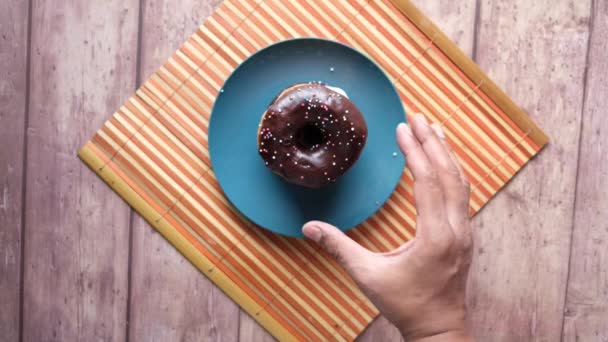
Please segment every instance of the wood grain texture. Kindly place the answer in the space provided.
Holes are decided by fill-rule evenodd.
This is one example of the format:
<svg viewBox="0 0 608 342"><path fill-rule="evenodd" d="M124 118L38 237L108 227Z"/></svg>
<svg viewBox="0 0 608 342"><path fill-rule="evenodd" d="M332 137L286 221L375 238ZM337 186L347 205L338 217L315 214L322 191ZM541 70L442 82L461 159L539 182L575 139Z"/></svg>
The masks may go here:
<svg viewBox="0 0 608 342"><path fill-rule="evenodd" d="M460 47L464 54L471 56L473 51L474 41L475 15L476 0L456 1L449 1L445 0L437 1L422 1L418 0L413 2L419 9L433 21L438 24L439 28ZM358 339L358 341L402 341L402 338L397 329L383 317L379 317L370 325Z"/></svg>
<svg viewBox="0 0 608 342"><path fill-rule="evenodd" d="M585 56L588 40L588 23L590 12L590 1L503 1L485 0L481 1L477 61L484 70L553 137L552 143L501 192L474 220L476 251L469 286L469 300L474 331L480 341L559 341L561 334L573 212L575 180L584 82Z"/></svg>
<svg viewBox="0 0 608 342"><path fill-rule="evenodd" d="M428 1L414 0L413 3L447 35L447 37L457 45L465 55L471 57L473 52L475 41L474 31L475 29L475 23L476 1L472 0L458 1L459 2L445 0L437 1Z"/></svg>
<svg viewBox="0 0 608 342"><path fill-rule="evenodd" d="M0 336L8 341L18 340L19 331L20 281L22 210L23 152L25 136L24 125L26 114L27 75L28 1L0 2L0 304Z"/></svg>
<svg viewBox="0 0 608 342"><path fill-rule="evenodd" d="M129 208L99 178L77 159L76 152L134 88L138 1L57 1L34 1L32 8L31 75L28 140L26 209L25 213L23 338L27 341L65 341L124 340L126 331L128 234Z"/></svg>
<svg viewBox="0 0 608 342"><path fill-rule="evenodd" d="M564 334L563 341L608 341L608 269L606 265L608 258L608 192L608 164L606 157L608 146L608 123L606 116L608 105L608 85L606 81L608 66L608 1L594 1L585 95L584 111L582 117L582 129L578 172L574 226L566 307Z"/></svg>
<svg viewBox="0 0 608 342"><path fill-rule="evenodd" d="M202 273L193 266L170 244L138 215L134 213L133 228L132 263L129 337L131 341L234 341L238 340L239 311L238 306L209 281ZM141 44L139 72L144 76L150 75L161 65L219 4L220 0L204 1L184 1L151 0L143 2Z"/></svg>
<svg viewBox="0 0 608 342"><path fill-rule="evenodd" d="M277 340L271 335L249 315L245 312L241 311L239 319L239 341L244 342L254 341L257 342L270 342Z"/></svg>

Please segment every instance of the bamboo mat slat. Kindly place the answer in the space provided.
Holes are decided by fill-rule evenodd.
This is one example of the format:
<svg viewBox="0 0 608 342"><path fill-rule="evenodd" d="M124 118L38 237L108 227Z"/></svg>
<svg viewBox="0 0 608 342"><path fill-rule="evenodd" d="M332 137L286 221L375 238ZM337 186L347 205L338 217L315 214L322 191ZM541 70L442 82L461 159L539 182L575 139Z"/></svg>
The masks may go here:
<svg viewBox="0 0 608 342"><path fill-rule="evenodd" d="M477 212L549 141L543 132L471 61L407 0L296 0L287 2L278 0L226 0L162 66L114 114L79 152L80 158L210 279L279 340L324 340L353 341L379 313L333 260L308 241L278 236L256 227L240 216L223 195L211 167L207 145L208 124L213 103L226 78L243 60L263 47L285 39L311 36L332 39L356 48L377 62L395 84L407 113L424 112L431 121L441 123L472 184L471 213ZM395 192L377 214L348 234L371 251L389 251L415 236L415 213L411 175L406 169Z"/></svg>

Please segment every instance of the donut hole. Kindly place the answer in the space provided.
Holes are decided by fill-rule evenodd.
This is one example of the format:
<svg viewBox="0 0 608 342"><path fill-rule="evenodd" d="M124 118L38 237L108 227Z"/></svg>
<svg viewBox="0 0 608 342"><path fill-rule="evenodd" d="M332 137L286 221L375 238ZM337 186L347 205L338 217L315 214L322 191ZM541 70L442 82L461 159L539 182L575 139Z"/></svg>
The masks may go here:
<svg viewBox="0 0 608 342"><path fill-rule="evenodd" d="M296 133L295 138L296 144L299 148L304 149L309 149L315 146L315 145L319 145L325 142L325 136L323 130L310 122L299 129Z"/></svg>

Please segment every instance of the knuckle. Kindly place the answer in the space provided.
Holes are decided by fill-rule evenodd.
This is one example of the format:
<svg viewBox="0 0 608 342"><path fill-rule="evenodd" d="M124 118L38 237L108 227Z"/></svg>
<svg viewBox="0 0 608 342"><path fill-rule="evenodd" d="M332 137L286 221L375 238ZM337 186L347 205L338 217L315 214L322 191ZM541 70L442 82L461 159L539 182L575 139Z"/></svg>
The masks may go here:
<svg viewBox="0 0 608 342"><path fill-rule="evenodd" d="M474 243L472 236L469 234L463 234L462 238L461 236L460 246L463 251L467 253L471 251L473 249Z"/></svg>
<svg viewBox="0 0 608 342"><path fill-rule="evenodd" d="M435 188L439 188L440 186L439 177L436 171L431 169L427 169L429 170L426 170L420 175L418 180L423 183L431 187Z"/></svg>
<svg viewBox="0 0 608 342"><path fill-rule="evenodd" d="M458 209L459 207L462 211L464 218L462 219L467 220L468 220L470 216L469 217L470 203L470 199L468 195L468 194L465 193L460 200L458 204Z"/></svg>
<svg viewBox="0 0 608 342"><path fill-rule="evenodd" d="M434 183L437 184L439 183L439 177L438 173L434 170L428 170L428 172L425 176L425 178L429 181Z"/></svg>
<svg viewBox="0 0 608 342"><path fill-rule="evenodd" d="M465 191L458 186L452 185L446 190L446 194L448 202L448 206L454 206L459 209L463 209L468 210L470 200L468 192Z"/></svg>
<svg viewBox="0 0 608 342"><path fill-rule="evenodd" d="M473 248L473 238L470 226L470 221L467 216L462 216L464 217L459 218L457 223L452 223L451 225L456 233L457 231L457 237L455 243L461 250L467 251Z"/></svg>
<svg viewBox="0 0 608 342"><path fill-rule="evenodd" d="M446 234L447 236L443 239L441 240L443 241L441 245L439 247L443 248L446 252L451 252L456 243L456 238L454 234L453 233L451 234Z"/></svg>
<svg viewBox="0 0 608 342"><path fill-rule="evenodd" d="M429 243L432 252L437 256L446 256L452 254L455 243L455 237L453 233L450 233L440 237L431 239Z"/></svg>
<svg viewBox="0 0 608 342"><path fill-rule="evenodd" d="M431 129L427 129L423 127L423 129L419 129L418 131L417 138L419 139L420 143L423 148L428 146L429 142L431 142L431 138L435 135L434 134Z"/></svg>
<svg viewBox="0 0 608 342"><path fill-rule="evenodd" d="M337 242L332 237L324 234L320 240L320 244L327 253L337 261L341 263L342 261L343 263L343 257L339 250Z"/></svg>
<svg viewBox="0 0 608 342"><path fill-rule="evenodd" d="M465 176L462 176L462 183L464 188L467 192L468 193L470 192L471 186L469 179Z"/></svg>
<svg viewBox="0 0 608 342"><path fill-rule="evenodd" d="M450 165L446 165L444 168L447 174L453 177L457 177L455 178L457 179L461 178L460 170L454 165L452 164L448 164Z"/></svg>
<svg viewBox="0 0 608 342"><path fill-rule="evenodd" d="M452 176L456 176L460 178L460 171L452 161L451 159L447 158L446 159L442 159L440 162L440 166L448 175Z"/></svg>

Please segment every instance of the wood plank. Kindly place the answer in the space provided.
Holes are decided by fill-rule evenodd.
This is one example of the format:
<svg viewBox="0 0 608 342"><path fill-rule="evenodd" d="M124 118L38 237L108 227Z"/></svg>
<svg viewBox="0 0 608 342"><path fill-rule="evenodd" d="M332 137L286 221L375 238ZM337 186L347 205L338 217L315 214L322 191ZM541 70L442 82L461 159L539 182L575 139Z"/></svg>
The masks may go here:
<svg viewBox="0 0 608 342"><path fill-rule="evenodd" d="M31 79L28 136L26 209L25 214L23 338L27 341L57 340L64 341L124 340L126 331L129 207L75 156L77 151L101 125L135 87L135 60L137 41L138 1L77 1L51 0L32 2Z"/></svg>
<svg viewBox="0 0 608 342"><path fill-rule="evenodd" d="M26 115L27 62L28 16L28 1L0 2L0 228L0 287L0 336L9 341L17 341L19 334L21 254L23 152L25 136L24 123Z"/></svg>
<svg viewBox="0 0 608 342"><path fill-rule="evenodd" d="M269 342L276 341L272 335L271 335L260 325L250 316L246 312L240 311L239 334L239 341L246 342L250 341L263 342Z"/></svg>
<svg viewBox="0 0 608 342"><path fill-rule="evenodd" d="M551 144L506 187L474 220L476 251L469 284L469 303L475 335L479 340L506 341L559 341L561 335L574 201L574 194L584 81L585 55L588 39L588 23L590 12L590 1L513 1L485 0L481 1L477 61L483 70L511 95L553 139Z"/></svg>
<svg viewBox="0 0 608 342"><path fill-rule="evenodd" d="M225 295L190 263L172 246L140 217L134 213L133 228L132 263L129 337L131 341L172 341L185 340L192 341L207 340L237 341L239 330L239 310L237 305ZM189 1L150 0L144 2L142 22L141 61L139 68L140 74L146 77L154 72L190 35L213 11L221 0Z"/></svg>
<svg viewBox="0 0 608 342"><path fill-rule="evenodd" d="M472 56L474 44L474 36L476 0L456 1L449 1L445 0L435 1L426 1L416 0L412 2L426 15L434 22L438 24L439 28L459 47L466 56ZM385 318L380 316L364 332L358 339L358 341L402 341L402 338L397 329L388 322Z"/></svg>
<svg viewBox="0 0 608 342"><path fill-rule="evenodd" d="M468 57L472 57L475 41L475 23L476 1L471 0L461 1L457 3L445 0L437 1L428 1L414 0L413 2L427 17L433 21L446 36L459 47L462 52Z"/></svg>
<svg viewBox="0 0 608 342"><path fill-rule="evenodd" d="M608 258L608 196L608 163L605 158L608 147L608 123L606 116L608 85L605 78L608 67L608 1L593 1L591 35L586 84L586 90L582 126L580 152L578 171L573 237L570 264L570 273L566 303L565 323L563 341L608 341L608 270L605 265Z"/></svg>

